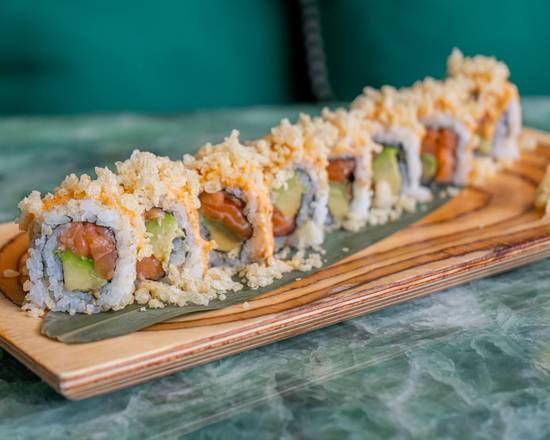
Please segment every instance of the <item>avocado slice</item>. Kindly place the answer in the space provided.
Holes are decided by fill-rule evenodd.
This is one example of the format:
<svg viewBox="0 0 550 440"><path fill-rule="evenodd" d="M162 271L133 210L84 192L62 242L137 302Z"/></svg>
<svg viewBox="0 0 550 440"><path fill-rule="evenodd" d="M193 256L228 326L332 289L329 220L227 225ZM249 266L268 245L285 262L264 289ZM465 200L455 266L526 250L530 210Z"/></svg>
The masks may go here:
<svg viewBox="0 0 550 440"><path fill-rule="evenodd" d="M216 242L218 251L227 252L232 250L241 245L242 241L240 238L224 225L220 222L213 220L207 218L203 216L202 219L202 223L210 233L210 239Z"/></svg>
<svg viewBox="0 0 550 440"><path fill-rule="evenodd" d="M399 169L399 164L398 160L399 148L389 146L383 148L383 151L376 156L373 161L373 177L375 184L385 180L391 190L392 194L399 195L401 190L402 178Z"/></svg>
<svg viewBox="0 0 550 440"><path fill-rule="evenodd" d="M273 203L286 217L293 218L297 215L301 205L302 197L305 191L305 189L297 173L295 173L287 180L286 185L273 190Z"/></svg>
<svg viewBox="0 0 550 440"><path fill-rule="evenodd" d="M342 221L347 215L350 202L352 198L351 182L331 182L329 185L329 193L328 208L333 218L338 221Z"/></svg>
<svg viewBox="0 0 550 440"><path fill-rule="evenodd" d="M107 283L108 281L98 275L95 271L94 262L91 258L81 257L78 256L69 251L65 250L66 251L59 251L55 254L61 259L63 269L64 281L64 285L67 290L72 291L92 292L97 291Z"/></svg>
<svg viewBox="0 0 550 440"><path fill-rule="evenodd" d="M174 215L166 212L162 217L150 220L146 222L146 230L150 235L150 241L153 251L153 256L157 259L162 262L168 261L172 251L172 244L174 239L185 236L183 232L179 227L176 219Z"/></svg>
<svg viewBox="0 0 550 440"><path fill-rule="evenodd" d="M492 151L492 145L490 141L490 140L484 138L480 138L478 149L479 152L484 155L490 155Z"/></svg>
<svg viewBox="0 0 550 440"><path fill-rule="evenodd" d="M425 181L429 181L434 178L437 172L438 167L438 163L436 157L432 154L426 153L421 154L422 172L422 179Z"/></svg>

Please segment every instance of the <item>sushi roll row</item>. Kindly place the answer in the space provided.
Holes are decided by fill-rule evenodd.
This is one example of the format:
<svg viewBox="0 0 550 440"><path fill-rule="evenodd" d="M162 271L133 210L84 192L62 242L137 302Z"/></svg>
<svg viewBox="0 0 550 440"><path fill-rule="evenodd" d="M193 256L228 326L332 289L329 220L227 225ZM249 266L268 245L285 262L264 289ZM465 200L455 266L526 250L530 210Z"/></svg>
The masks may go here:
<svg viewBox="0 0 550 440"><path fill-rule="evenodd" d="M440 82L429 77L407 88L397 89L387 86L377 90L368 88L352 103L352 107L361 111L369 118L381 123L381 128L372 138L386 147L398 147L399 153L407 164L402 173L405 177L405 192L420 200L428 197L424 187L433 182L463 185L469 182L477 182L492 174L502 166L518 158L520 150L518 141L521 129L521 109L517 87L509 81L509 71L506 65L493 58L478 56L466 58L455 48L448 60L448 76Z"/></svg>
<svg viewBox="0 0 550 440"><path fill-rule="evenodd" d="M327 231L343 228L352 231L396 219L405 210L414 210L416 203L429 201L435 184L463 185L488 174L483 169L498 166L517 157L521 115L517 90L508 80L508 68L494 59L482 57L464 58L457 50L450 56L448 77L439 81L429 78L402 89L385 86L378 90L367 88L348 108L324 109L318 117L303 115L293 124L285 118L264 137L243 143L236 130L220 144L206 144L194 155L175 160L136 150L127 161L117 162L115 173L105 168L96 168L97 178L70 176L51 194L42 197L36 190L21 202L20 227L30 234L25 309L38 316L45 310L90 313L120 309L134 302L160 308L165 303L181 305L191 302L201 304L245 285L264 286L283 272L313 265L305 260L307 250L320 251ZM284 260L292 249L302 260ZM253 272L254 281L245 278Z"/></svg>

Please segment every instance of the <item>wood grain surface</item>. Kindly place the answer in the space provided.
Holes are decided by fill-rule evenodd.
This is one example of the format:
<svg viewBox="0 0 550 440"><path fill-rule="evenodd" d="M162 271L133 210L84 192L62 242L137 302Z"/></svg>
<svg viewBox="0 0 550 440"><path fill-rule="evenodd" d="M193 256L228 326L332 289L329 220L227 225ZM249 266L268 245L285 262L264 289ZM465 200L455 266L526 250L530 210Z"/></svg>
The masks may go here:
<svg viewBox="0 0 550 440"><path fill-rule="evenodd" d="M39 332L40 320L28 317L13 303L22 300L19 279L2 277L4 269L15 269L26 246L26 237L18 234L15 224L0 225L0 244L5 244L0 254L0 288L12 298L0 297L0 346L10 352L59 392L72 399L80 399L115 390L348 319L462 283L513 268L550 255L550 223L532 208L536 188L550 162L550 135L532 130L525 130L539 141L536 150L524 152L521 160L480 186L468 186L449 202L419 222L356 254L350 256L312 275L238 305L175 319L130 335L87 344L67 345L42 337Z"/></svg>

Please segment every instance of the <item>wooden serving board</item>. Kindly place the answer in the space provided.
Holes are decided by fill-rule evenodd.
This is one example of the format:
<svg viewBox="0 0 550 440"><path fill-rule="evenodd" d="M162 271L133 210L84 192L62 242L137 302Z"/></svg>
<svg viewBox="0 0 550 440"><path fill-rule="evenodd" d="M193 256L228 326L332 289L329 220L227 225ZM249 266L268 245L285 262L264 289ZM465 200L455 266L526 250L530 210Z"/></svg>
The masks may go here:
<svg viewBox="0 0 550 440"><path fill-rule="evenodd" d="M11 353L59 392L70 399L80 399L112 391L322 327L462 283L516 267L550 255L550 221L544 220L532 207L536 188L550 162L550 134L528 130L539 141L536 150L525 152L520 161L488 181L481 187L468 187L446 204L419 222L366 249L312 275L238 305L215 311L191 315L160 324L130 335L86 344L68 345L48 339L39 333L40 320L28 317L11 301L0 295L0 346ZM18 236L15 224L0 225L0 244L9 242L9 252L4 251L0 269L14 267L25 246L25 237ZM7 290L17 279L0 278L0 288Z"/></svg>

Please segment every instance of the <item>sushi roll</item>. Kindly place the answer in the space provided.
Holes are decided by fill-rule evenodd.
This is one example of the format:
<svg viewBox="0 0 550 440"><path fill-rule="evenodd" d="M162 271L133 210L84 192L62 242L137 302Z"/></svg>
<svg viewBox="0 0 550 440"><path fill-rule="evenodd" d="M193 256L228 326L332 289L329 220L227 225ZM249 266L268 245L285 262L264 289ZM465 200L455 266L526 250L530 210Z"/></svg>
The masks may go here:
<svg viewBox="0 0 550 440"><path fill-rule="evenodd" d="M280 124L272 129L270 135L251 143L251 147L267 160L264 171L273 208L273 231L277 249L287 246L300 250L320 246L324 239L324 229L328 211L329 188L327 174L327 162L328 145L333 143L336 137L336 131L334 127L318 118L301 115L297 124L292 124L285 118Z"/></svg>
<svg viewBox="0 0 550 440"><path fill-rule="evenodd" d="M19 221L21 229L29 232L30 242L27 264L29 278L24 287L27 292L23 308L34 315L39 315L46 309L75 313L96 313L102 311L120 309L133 302L134 285L136 280L136 263L139 255L146 247L142 208L135 197L124 192L118 182L116 175L107 169L97 168L95 180L86 175L79 177L71 174L54 192L42 198L39 192L34 191L20 203L21 217Z"/></svg>
<svg viewBox="0 0 550 440"><path fill-rule="evenodd" d="M371 125L363 118L360 112L350 111L341 108L334 111L327 109L322 110L322 118L333 126L338 131L333 143L329 145L327 170L329 185L328 214L327 223L330 229L342 227L349 230L356 231L366 224L368 219L373 188L373 180L372 159L375 154L381 151L383 147L373 142L369 134Z"/></svg>
<svg viewBox="0 0 550 440"><path fill-rule="evenodd" d="M438 81L428 78L417 83L408 91L403 91L404 99L410 99L416 107L418 117L425 129L425 133L422 139L421 148L422 180L425 185L433 182L444 184L448 183L460 186L467 183L472 170L473 154L476 139L475 132L476 128L475 107L469 102L468 95L461 82L456 80Z"/></svg>
<svg viewBox="0 0 550 440"><path fill-rule="evenodd" d="M208 253L213 245L201 237L198 210L200 204L198 198L199 182L197 173L185 167L182 161L173 161L166 157L160 157L148 152L142 152L135 150L127 161L117 163L116 167L118 178L125 191L132 194L137 198L143 209L143 216L149 253L137 261L137 277L139 281L147 280L158 281L168 284L175 284L170 278L174 273L178 273L178 282L183 277L198 279L204 276L208 268Z"/></svg>
<svg viewBox="0 0 550 440"><path fill-rule="evenodd" d="M394 197L406 196L420 202L429 201L432 197L431 192L422 185L422 165L420 157L420 151L421 143L425 133L425 128L418 119L416 105L401 98L399 91L392 87L384 86L380 91L367 87L362 95L355 99L350 108L362 113L365 119L376 123L372 133L372 139L383 147L382 151L375 156L373 164L377 191L381 193L387 193Z"/></svg>
<svg viewBox="0 0 550 440"><path fill-rule="evenodd" d="M481 116L478 122L478 128L477 132L479 139L476 150L478 154L492 157L498 161L509 161L517 159L520 150L519 143L519 137L522 125L521 109L517 87L508 80L510 73L506 65L492 57L477 56L465 58L458 49L454 49L448 60L448 76L452 78L458 78L462 80L470 95L470 99L480 106Z"/></svg>
<svg viewBox="0 0 550 440"><path fill-rule="evenodd" d="M207 144L200 149L194 158L190 155L184 158L187 165L198 173L200 186L199 190L201 234L205 240L212 240L216 247L209 253L209 266L239 266L265 260L272 256L274 249L273 229L271 220L272 216L272 208L263 174L262 157L253 149L239 143L239 133L235 131L222 143L217 145Z"/></svg>

